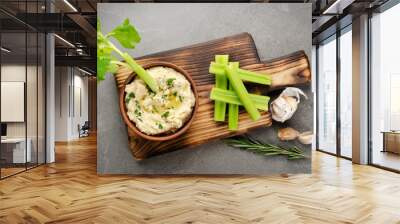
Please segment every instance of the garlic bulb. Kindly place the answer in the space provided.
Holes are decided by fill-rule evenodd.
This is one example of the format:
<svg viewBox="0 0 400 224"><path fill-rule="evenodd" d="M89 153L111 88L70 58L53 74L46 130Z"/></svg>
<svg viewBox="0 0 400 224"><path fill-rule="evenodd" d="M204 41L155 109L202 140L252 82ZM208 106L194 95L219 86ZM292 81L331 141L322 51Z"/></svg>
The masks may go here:
<svg viewBox="0 0 400 224"><path fill-rule="evenodd" d="M295 139L298 137L299 133L298 131L290 127L286 127L288 128L282 128L278 130L278 138L282 141L294 140Z"/></svg>
<svg viewBox="0 0 400 224"><path fill-rule="evenodd" d="M272 115L272 117L275 121L282 122L282 123L291 118L297 109L298 105L300 102L300 95L303 95L307 100L307 97L303 91L298 88L292 87L288 87L280 94L278 98L277 98L272 102L270 106Z"/></svg>
<svg viewBox="0 0 400 224"><path fill-rule="evenodd" d="M303 144L307 145L312 144L313 134L311 131L307 131L305 132L304 132L298 135L298 140Z"/></svg>

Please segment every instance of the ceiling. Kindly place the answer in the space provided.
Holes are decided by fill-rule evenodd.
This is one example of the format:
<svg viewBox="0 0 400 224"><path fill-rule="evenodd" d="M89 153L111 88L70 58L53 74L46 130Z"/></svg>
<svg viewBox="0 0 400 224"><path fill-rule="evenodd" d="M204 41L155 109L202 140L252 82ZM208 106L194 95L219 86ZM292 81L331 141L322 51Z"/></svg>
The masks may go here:
<svg viewBox="0 0 400 224"><path fill-rule="evenodd" d="M55 32L60 38L55 38L57 62L61 65L66 64L77 63L91 64L90 69L95 70L96 64L96 26L97 16L96 7L97 3L114 2L178 2L192 2L194 1L180 0L117 0L47 0L47 5L45 0L1 0L0 5L0 19L2 31L6 33L17 33L29 28L34 31L45 32ZM326 32L339 20L348 15L355 15L368 9L379 5L387 0L246 0L231 0L230 2L257 2L280 3L312 3L313 15L312 19L313 27L313 42L317 41L321 36L328 35ZM13 38L13 34L7 34L5 38L9 38L8 42L15 42L13 47L23 46L19 37ZM198 2L228 2L228 1L203 0ZM48 13L51 9L52 13Z"/></svg>

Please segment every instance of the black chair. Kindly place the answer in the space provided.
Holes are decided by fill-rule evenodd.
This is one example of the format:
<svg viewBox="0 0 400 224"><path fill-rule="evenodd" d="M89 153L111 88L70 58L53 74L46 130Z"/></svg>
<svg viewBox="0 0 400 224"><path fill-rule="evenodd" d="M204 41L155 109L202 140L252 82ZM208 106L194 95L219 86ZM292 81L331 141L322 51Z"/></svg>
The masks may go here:
<svg viewBox="0 0 400 224"><path fill-rule="evenodd" d="M89 134L90 124L89 126L89 121L85 121L85 122L81 127L78 123L78 126L79 138L83 137L87 137Z"/></svg>

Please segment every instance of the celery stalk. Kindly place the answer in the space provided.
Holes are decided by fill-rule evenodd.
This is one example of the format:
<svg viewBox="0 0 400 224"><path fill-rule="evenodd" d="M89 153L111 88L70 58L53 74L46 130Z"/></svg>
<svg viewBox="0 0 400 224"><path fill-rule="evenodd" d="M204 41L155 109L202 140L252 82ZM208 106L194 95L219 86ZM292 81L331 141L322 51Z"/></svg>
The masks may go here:
<svg viewBox="0 0 400 224"><path fill-rule="evenodd" d="M226 107L226 103L219 101L215 101L214 107L215 105L214 114L214 120L217 121L225 121ZM218 74L217 74L215 78L215 85L217 88L226 89L227 89L227 81L226 76Z"/></svg>
<svg viewBox="0 0 400 224"><path fill-rule="evenodd" d="M126 53L122 53L121 57L122 56L126 62L131 68L149 87L153 92L157 92L158 90L158 86L156 82L148 73L145 69L138 64L137 64L135 60L134 61L130 55Z"/></svg>
<svg viewBox="0 0 400 224"><path fill-rule="evenodd" d="M214 120L217 121L225 121L226 107L226 103L221 101L216 100L214 103ZM216 73L215 76L215 86L218 88L223 89L227 89L227 77L222 73ZM216 55L215 58L216 63L223 65L227 65L228 64L229 56L227 55Z"/></svg>
<svg viewBox="0 0 400 224"><path fill-rule="evenodd" d="M239 117L239 105L231 104L229 104L228 113L228 129L233 131L238 129ZM232 62L228 64L234 69L238 69L239 67L239 62ZM229 85L229 90L232 90L233 92L233 87L230 82Z"/></svg>
<svg viewBox="0 0 400 224"><path fill-rule="evenodd" d="M238 74L237 69L233 68L233 66L227 66L225 69L227 78L238 96L243 104L243 105L250 116L254 121L259 119L261 115L250 98L249 94Z"/></svg>
<svg viewBox="0 0 400 224"><path fill-rule="evenodd" d="M221 74L225 75L225 70L223 65L219 65L219 64L215 62L211 62L210 66L209 67L209 73L212 74Z"/></svg>
<svg viewBox="0 0 400 224"><path fill-rule="evenodd" d="M234 91L228 90L224 90L217 88L213 88L210 95L210 99L215 100L223 101L223 102L240 106L244 106L243 105L239 98ZM270 98L267 96L258 95L254 94L249 94L251 99L255 105L257 109L265 111L268 111L268 103Z"/></svg>
<svg viewBox="0 0 400 224"><path fill-rule="evenodd" d="M228 129L233 131L238 129L239 117L239 105L231 104L229 104L228 113ZM230 84L229 89L233 88Z"/></svg>
<svg viewBox="0 0 400 224"><path fill-rule="evenodd" d="M255 83L267 85L271 85L271 77L268 75L250 71L242 69L239 68L238 71L239 76L242 80ZM224 65L219 64L214 62L211 62L209 69L209 73L214 74L225 74L224 69Z"/></svg>
<svg viewBox="0 0 400 224"><path fill-rule="evenodd" d="M215 62L222 65L228 65L229 59L229 55L215 55Z"/></svg>
<svg viewBox="0 0 400 224"><path fill-rule="evenodd" d="M246 81L255 83L267 85L271 85L271 78L267 75L254 72L242 69L238 69L238 72L241 79Z"/></svg>

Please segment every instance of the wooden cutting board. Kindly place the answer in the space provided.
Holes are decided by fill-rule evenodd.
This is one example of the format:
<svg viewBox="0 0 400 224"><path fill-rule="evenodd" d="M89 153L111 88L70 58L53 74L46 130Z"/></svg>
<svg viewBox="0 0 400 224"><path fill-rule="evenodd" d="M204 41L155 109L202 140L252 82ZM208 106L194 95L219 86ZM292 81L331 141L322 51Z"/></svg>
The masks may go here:
<svg viewBox="0 0 400 224"><path fill-rule="evenodd" d="M141 57L136 60L143 65L149 63L159 61L169 62L178 65L189 73L195 82L198 90L199 99L199 107L192 124L186 133L175 139L169 141L157 142L149 141L138 137L128 130L130 148L135 158L139 160L183 148L187 148L217 139L220 139L245 133L251 129L270 126L272 123L271 117L269 112L262 112L261 118L256 121L252 121L246 112L241 111L239 118L239 130L233 132L228 130L227 123L218 122L214 122L213 118L214 102L209 99L210 91L214 84L214 76L208 73L209 63L213 61L216 54L229 54L231 61L239 61L242 68L270 74L272 78L272 83L271 87L261 86L249 86L251 92L255 91L264 94L272 90L281 88L287 86L308 84L311 78L308 60L305 54L301 51L279 58L266 62L260 62L256 47L250 34L246 33L240 34L207 42L177 49L162 52ZM122 87L127 77L131 74L131 70L121 66L115 77L119 91L123 91Z"/></svg>

